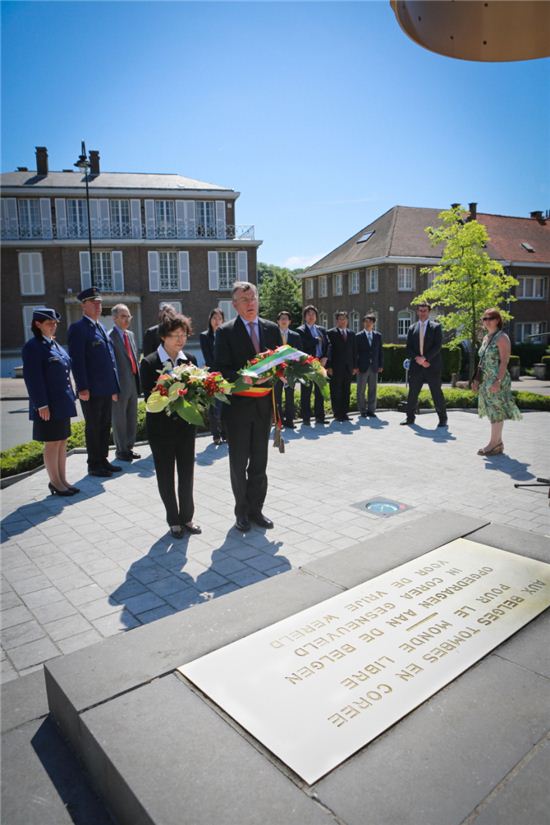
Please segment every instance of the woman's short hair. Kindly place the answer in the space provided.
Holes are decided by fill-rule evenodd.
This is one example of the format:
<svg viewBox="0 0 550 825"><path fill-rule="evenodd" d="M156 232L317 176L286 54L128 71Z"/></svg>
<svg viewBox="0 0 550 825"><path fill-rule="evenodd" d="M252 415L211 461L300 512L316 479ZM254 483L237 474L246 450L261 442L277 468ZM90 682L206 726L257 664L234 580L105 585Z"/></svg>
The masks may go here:
<svg viewBox="0 0 550 825"><path fill-rule="evenodd" d="M503 327L503 319L500 310L497 308L493 307L485 310L483 316L490 315L498 322L498 328L500 331Z"/></svg>
<svg viewBox="0 0 550 825"><path fill-rule="evenodd" d="M213 317L217 314L221 316L223 323L225 320L224 311L218 306L210 311L208 319L208 327L210 332L213 332L211 322Z"/></svg>
<svg viewBox="0 0 550 825"><path fill-rule="evenodd" d="M160 338L163 339L176 330L183 329L188 337L192 334L191 319L186 316L179 314L174 314L169 311L161 315L159 322L158 333Z"/></svg>
<svg viewBox="0 0 550 825"><path fill-rule="evenodd" d="M42 333L40 329L38 328L37 323L34 319L31 323L31 331L35 337L39 338L42 337Z"/></svg>

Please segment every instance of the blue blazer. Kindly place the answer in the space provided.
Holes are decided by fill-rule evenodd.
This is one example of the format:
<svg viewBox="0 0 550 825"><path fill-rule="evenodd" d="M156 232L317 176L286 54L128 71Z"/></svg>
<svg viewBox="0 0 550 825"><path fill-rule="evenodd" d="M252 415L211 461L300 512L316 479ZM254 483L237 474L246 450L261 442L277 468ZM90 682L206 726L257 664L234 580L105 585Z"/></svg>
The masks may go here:
<svg viewBox="0 0 550 825"><path fill-rule="evenodd" d="M52 419L58 420L76 416L75 395L70 380L71 361L64 349L55 340L49 341L42 337L32 337L24 346L22 351L23 365L23 376L29 395L29 419L34 420L39 419L38 409L48 405Z"/></svg>
<svg viewBox="0 0 550 825"><path fill-rule="evenodd" d="M357 355L357 365L360 372L365 372L370 368L377 371L383 367L383 355L382 338L381 333L374 330L372 332L372 345L369 345L367 331L365 329L356 335Z"/></svg>
<svg viewBox="0 0 550 825"><path fill-rule="evenodd" d="M112 343L103 327L97 325L84 316L80 321L72 324L68 331L68 346L72 364L72 369L78 392L88 390L92 396L110 396L120 392L115 356Z"/></svg>

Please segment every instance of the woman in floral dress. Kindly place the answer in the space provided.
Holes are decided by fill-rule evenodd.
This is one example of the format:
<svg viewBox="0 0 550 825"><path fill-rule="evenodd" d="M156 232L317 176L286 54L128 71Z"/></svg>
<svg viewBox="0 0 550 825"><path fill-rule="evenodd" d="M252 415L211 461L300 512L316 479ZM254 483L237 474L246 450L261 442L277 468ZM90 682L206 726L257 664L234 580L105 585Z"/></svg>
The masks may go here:
<svg viewBox="0 0 550 825"><path fill-rule="evenodd" d="M478 451L478 454L488 456L503 453L502 433L504 421L508 419L521 420L521 415L512 397L510 375L507 368L511 352L510 338L502 330L503 322L499 309L491 308L485 311L482 318L486 333L479 351L481 374L481 383L474 382L474 389L479 389L478 412L480 417L488 416L491 426L491 433L489 443Z"/></svg>

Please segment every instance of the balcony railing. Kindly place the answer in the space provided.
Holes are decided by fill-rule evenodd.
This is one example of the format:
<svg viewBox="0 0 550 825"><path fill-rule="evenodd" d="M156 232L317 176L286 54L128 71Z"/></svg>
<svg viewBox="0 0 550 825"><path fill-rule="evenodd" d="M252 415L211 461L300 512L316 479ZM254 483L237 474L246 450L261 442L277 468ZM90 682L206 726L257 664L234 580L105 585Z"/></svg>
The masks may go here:
<svg viewBox="0 0 550 825"><path fill-rule="evenodd" d="M172 224L156 225L147 229L144 226L121 222L113 223L103 222L92 227L92 239L115 240L121 239L132 240L172 240L176 241L189 240L255 240L255 225L227 225L223 227L197 226L189 226L179 227ZM26 239L39 240L86 240L88 236L87 225L68 223L59 228L53 221L51 229L45 229L40 225L16 228L2 226L1 231L1 240L22 240Z"/></svg>

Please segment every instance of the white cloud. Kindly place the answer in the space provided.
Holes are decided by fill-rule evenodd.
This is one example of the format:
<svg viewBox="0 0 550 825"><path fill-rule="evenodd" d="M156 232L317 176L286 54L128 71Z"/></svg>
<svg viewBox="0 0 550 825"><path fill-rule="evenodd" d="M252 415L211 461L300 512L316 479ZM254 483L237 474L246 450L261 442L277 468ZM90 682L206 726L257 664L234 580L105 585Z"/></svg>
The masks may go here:
<svg viewBox="0 0 550 825"><path fill-rule="evenodd" d="M290 269L305 268L310 266L314 263L322 258L326 253L310 256L292 256L288 258L283 262L282 266Z"/></svg>

